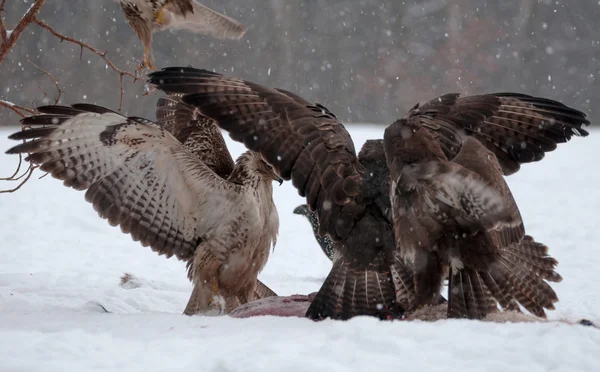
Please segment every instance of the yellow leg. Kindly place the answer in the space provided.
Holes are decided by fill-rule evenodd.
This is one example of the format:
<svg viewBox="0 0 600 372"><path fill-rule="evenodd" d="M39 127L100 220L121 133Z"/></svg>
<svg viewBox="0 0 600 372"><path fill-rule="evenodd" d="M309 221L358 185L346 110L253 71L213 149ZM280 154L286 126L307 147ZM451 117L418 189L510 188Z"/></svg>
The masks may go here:
<svg viewBox="0 0 600 372"><path fill-rule="evenodd" d="M222 305L219 301L215 301L215 300L219 295L218 285L217 282L216 278L211 279L211 287L212 295L209 301L209 305L214 305L220 311L222 311Z"/></svg>
<svg viewBox="0 0 600 372"><path fill-rule="evenodd" d="M149 56L150 55L150 51L149 47L145 47L144 50L144 54L143 59L141 65L137 68L138 72L146 68L150 69L151 71L155 71L155 67L152 62Z"/></svg>

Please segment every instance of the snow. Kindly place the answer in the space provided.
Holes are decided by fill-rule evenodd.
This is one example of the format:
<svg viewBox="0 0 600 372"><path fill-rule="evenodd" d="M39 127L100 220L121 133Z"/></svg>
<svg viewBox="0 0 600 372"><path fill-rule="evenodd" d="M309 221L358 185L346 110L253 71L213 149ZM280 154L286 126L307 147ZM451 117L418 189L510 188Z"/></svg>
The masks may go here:
<svg viewBox="0 0 600 372"><path fill-rule="evenodd" d="M136 243L103 220L83 198L83 193L65 187L53 178L33 179L15 194L0 194L0 223L2 235L0 259L0 371L263 371L361 371L369 369L420 371L591 371L600 368L600 329L557 323L498 324L463 320L447 320L435 322L384 322L362 316L346 322L326 321L317 323L301 318L260 317L241 319L226 317L181 316L191 290L183 263L162 257ZM587 139L574 138L538 163L527 165L507 180L520 207L529 234L550 246L550 253L560 261L558 271L564 278L562 283L552 284L561 299L548 317L576 321L584 317L599 323L600 298L597 284L600 280L599 230L596 216L600 206L600 173L596 171L600 132L593 132ZM278 244L260 278L280 295L305 294L317 291L332 265L319 248L306 218L291 213L303 201L288 182L281 186L273 185L281 222ZM357 150L367 138L381 138L384 126L349 126ZM11 175L18 157L1 155L0 176ZM5 139L18 128L0 131L1 153L16 142ZM119 285L119 277L127 271L139 279L126 289ZM233 154L238 156L244 147L227 139Z"/></svg>

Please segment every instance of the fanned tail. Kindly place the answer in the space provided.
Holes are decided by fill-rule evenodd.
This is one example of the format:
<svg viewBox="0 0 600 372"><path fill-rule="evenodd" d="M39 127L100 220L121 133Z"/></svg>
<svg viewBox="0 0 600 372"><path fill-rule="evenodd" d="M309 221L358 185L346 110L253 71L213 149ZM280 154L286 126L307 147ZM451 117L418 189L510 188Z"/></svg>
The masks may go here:
<svg viewBox="0 0 600 372"><path fill-rule="evenodd" d="M547 247L541 243L535 242L531 236L525 236L521 242L512 244L503 249L498 260L492 265L489 276L496 283L506 283L501 290L505 298L513 298L532 314L546 318L545 309L554 309L554 303L558 301L557 295L547 282L560 282L563 278L553 270L558 262L553 258L547 255Z"/></svg>
<svg viewBox="0 0 600 372"><path fill-rule="evenodd" d="M358 269L352 268L347 260L340 258L336 260L330 273L306 313L307 317L316 320L328 318L345 320L358 315L368 315L377 317L383 320L402 318L405 309L396 302L396 292L391 271L381 256L365 269Z"/></svg>
<svg viewBox="0 0 600 372"><path fill-rule="evenodd" d="M460 270L455 270L451 273L449 283L448 317L456 318L483 319L489 314L497 311L496 303L493 298L491 292L478 272L468 268Z"/></svg>

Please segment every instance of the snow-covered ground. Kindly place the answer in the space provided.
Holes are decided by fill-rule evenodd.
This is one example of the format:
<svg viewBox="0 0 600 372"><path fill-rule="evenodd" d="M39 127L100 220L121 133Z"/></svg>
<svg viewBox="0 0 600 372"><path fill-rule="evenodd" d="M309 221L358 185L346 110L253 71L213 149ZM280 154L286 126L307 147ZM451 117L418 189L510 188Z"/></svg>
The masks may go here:
<svg viewBox="0 0 600 372"><path fill-rule="evenodd" d="M183 263L163 258L136 243L99 217L81 193L65 187L59 181L49 177L33 179L15 194L0 194L0 371L205 371L363 371L369 369L387 371L600 371L600 330L560 323L530 324L496 324L462 320L432 322L383 322L362 316L346 322L325 321L317 323L301 318L262 317L243 319L224 317L189 317L181 315L191 291ZM508 178L530 235L550 246L550 253L560 261L558 270L565 280L553 285L560 298L556 311L550 311L550 318L576 320L584 317L600 323L600 231L597 217L600 206L600 132L593 132L588 138L571 140L540 162L523 166L520 172ZM274 184L281 222L279 242L260 278L280 295L313 292L319 288L331 265L316 243L307 221L291 211L303 201L287 182L281 188ZM0 131L0 177L12 173L18 157L2 154L14 143L5 137L15 129ZM366 138L380 138L384 126L354 126L349 128L358 150ZM119 287L119 277L126 271L142 279L142 286L133 290ZM229 141L234 156L244 150L240 144ZM3 181L0 188L11 186Z"/></svg>

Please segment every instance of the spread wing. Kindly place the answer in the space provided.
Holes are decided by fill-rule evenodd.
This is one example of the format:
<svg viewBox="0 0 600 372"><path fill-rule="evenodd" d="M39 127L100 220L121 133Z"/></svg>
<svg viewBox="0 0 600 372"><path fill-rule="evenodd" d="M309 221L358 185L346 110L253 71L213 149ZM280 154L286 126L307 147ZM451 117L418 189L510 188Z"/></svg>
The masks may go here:
<svg viewBox="0 0 600 372"><path fill-rule="evenodd" d="M156 114L157 119L156 124L168 131L192 153L217 174L226 180L233 170L234 166L234 161L227 147L220 130L213 121L198 114L194 108L181 102L181 94L175 94L162 98L158 98Z"/></svg>
<svg viewBox="0 0 600 372"><path fill-rule="evenodd" d="M284 91L267 88L247 81L200 69L173 67L149 74L149 83L169 94L178 93L184 94L182 101L198 109L201 114L214 120L219 127L229 132L232 139L244 143L248 149L261 153L267 162L271 164L281 178L292 181L301 196L305 196L311 209L319 212L319 235L329 234L335 241L346 237L364 210L361 199L363 191L363 168L359 164L350 135L336 117L321 105L311 105L299 97Z"/></svg>
<svg viewBox="0 0 600 372"><path fill-rule="evenodd" d="M29 153L27 160L40 165L41 169L64 181L64 185L79 190L87 190L85 196L102 218L107 219L112 226L120 225L122 231L158 253L188 261L205 235L220 224L235 208L243 196L239 185L231 184L219 177L165 130L148 120L132 117L127 118L109 110L94 105L80 104L72 107L60 106L48 106L38 108L44 114L25 118L22 123L33 127L14 134L9 137L16 140L27 139L32 140L8 149L8 154Z"/></svg>
<svg viewBox="0 0 600 372"><path fill-rule="evenodd" d="M553 100L516 93L494 93L462 97L458 94L446 94L421 105L415 106L409 113L408 117L416 117L426 127L435 132L440 143L447 157L451 159L459 153L465 135L473 136L496 155L505 175L513 174L519 170L520 164L538 161L542 159L546 153L555 150L558 143L565 143L574 136L585 136L589 134L581 127L590 124L584 113Z"/></svg>
<svg viewBox="0 0 600 372"><path fill-rule="evenodd" d="M171 0L165 4L164 10L171 13L170 17L172 21L168 26L169 28L180 29L185 29L193 32L211 36L220 39L240 39L247 32L247 27L239 22L223 14L217 12L201 4L194 0Z"/></svg>

